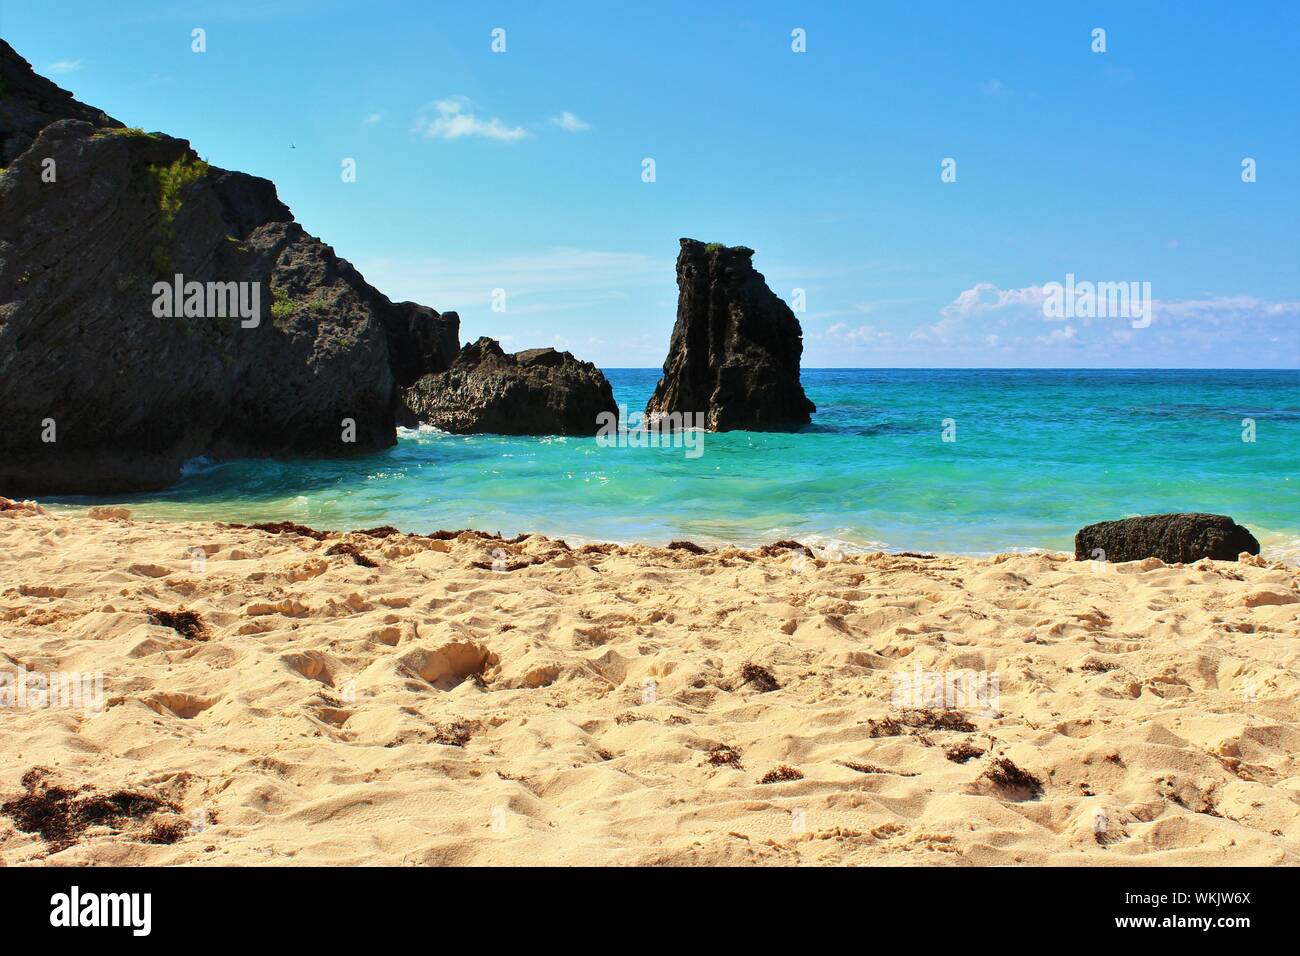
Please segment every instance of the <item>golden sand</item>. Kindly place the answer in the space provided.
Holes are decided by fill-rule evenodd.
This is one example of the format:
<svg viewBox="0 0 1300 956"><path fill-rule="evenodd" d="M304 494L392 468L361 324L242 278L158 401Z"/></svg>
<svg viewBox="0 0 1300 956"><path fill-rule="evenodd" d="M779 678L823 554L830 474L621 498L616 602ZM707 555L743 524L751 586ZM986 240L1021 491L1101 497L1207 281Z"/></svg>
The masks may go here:
<svg viewBox="0 0 1300 956"><path fill-rule="evenodd" d="M132 522L123 510L55 514L13 506L0 511L0 670L30 683L37 674L103 675L103 708L27 705L0 708L0 858L4 863L195 864L1294 864L1300 861L1300 571L1266 562L1096 565L1047 554L971 558L858 555L828 562L795 551L694 553L641 546L570 549L558 540L339 535L323 540L205 524ZM87 825L64 846L18 828L14 812L25 772L40 766L46 786L150 793L172 806L152 816ZM194 611L201 632L152 622L150 611Z"/></svg>

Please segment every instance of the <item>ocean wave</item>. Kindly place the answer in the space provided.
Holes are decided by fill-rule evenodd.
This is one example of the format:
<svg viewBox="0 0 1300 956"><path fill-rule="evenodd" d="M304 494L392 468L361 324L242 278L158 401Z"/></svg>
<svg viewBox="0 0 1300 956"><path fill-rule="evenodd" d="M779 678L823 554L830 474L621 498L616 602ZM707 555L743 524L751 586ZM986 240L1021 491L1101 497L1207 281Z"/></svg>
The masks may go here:
<svg viewBox="0 0 1300 956"><path fill-rule="evenodd" d="M1300 566L1300 537L1288 537L1284 535L1269 535L1261 537L1261 557L1266 560L1279 561L1287 565Z"/></svg>
<svg viewBox="0 0 1300 956"><path fill-rule="evenodd" d="M414 428L398 426L396 432L398 439L418 439L424 437L450 437L453 433L440 429L435 426L423 423Z"/></svg>
<svg viewBox="0 0 1300 956"><path fill-rule="evenodd" d="M796 534L793 539L813 550L815 556L823 560L838 561L847 556L889 550L886 543L869 539L861 540L853 540L825 534Z"/></svg>
<svg viewBox="0 0 1300 956"><path fill-rule="evenodd" d="M192 477L212 470L218 467L218 463L205 456L198 456L183 463L180 471L182 478Z"/></svg>

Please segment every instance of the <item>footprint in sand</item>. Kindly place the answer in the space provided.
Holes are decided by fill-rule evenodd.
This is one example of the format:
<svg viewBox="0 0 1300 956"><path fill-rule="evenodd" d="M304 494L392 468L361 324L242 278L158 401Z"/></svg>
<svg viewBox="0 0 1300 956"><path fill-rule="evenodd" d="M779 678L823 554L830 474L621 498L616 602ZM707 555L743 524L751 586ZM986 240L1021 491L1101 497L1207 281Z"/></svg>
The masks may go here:
<svg viewBox="0 0 1300 956"><path fill-rule="evenodd" d="M399 662L401 666L441 690L450 690L471 677L480 677L488 670L500 664L498 656L479 643L471 641L455 641L443 645L435 650L417 648L403 656Z"/></svg>
<svg viewBox="0 0 1300 956"><path fill-rule="evenodd" d="M319 653L309 651L307 652L286 654L281 656L280 661L303 677L334 687L334 674L335 668L330 660Z"/></svg>
<svg viewBox="0 0 1300 956"><path fill-rule="evenodd" d="M221 701L219 697L206 698L182 693L163 693L144 700L144 703L161 716L170 716L186 720L192 719Z"/></svg>
<svg viewBox="0 0 1300 956"><path fill-rule="evenodd" d="M132 564L128 570L133 574L155 578L162 578L172 573L171 569L155 564Z"/></svg>

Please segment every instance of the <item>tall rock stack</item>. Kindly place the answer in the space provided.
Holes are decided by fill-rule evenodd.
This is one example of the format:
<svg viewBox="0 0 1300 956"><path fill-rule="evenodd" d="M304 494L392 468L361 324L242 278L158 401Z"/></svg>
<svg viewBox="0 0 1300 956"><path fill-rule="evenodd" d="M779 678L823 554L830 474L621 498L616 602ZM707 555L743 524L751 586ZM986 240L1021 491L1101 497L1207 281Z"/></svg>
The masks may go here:
<svg viewBox="0 0 1300 956"><path fill-rule="evenodd" d="M704 243L683 237L677 264L679 295L677 316L661 378L646 408L647 418L659 418L675 413L702 413L707 430L789 431L807 425L815 408L800 385L801 328L791 309L768 288L763 276L752 267L753 249Z"/></svg>

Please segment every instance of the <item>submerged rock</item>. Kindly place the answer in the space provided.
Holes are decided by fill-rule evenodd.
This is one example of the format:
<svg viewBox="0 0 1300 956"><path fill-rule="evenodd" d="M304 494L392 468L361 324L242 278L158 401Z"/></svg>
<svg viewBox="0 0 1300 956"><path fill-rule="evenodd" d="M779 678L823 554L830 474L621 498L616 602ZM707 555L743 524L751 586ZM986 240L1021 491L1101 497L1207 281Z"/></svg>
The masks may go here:
<svg viewBox="0 0 1300 956"><path fill-rule="evenodd" d="M27 62L0 40L0 80L6 93L0 113L0 147L11 161L0 176L0 494L103 493L158 488L174 482L189 458L340 456L393 444L398 387L448 365L456 353L458 318L411 303L393 304L330 247L301 229L268 180L209 166L182 139L125 128L32 72ZM174 285L178 274L205 294L159 305L159 288Z"/></svg>
<svg viewBox="0 0 1300 956"><path fill-rule="evenodd" d="M548 348L531 349L512 354L505 353L497 341L486 337L465 346L446 371L425 375L405 391L398 423L411 426L422 422L453 433L491 433L515 435L594 435L598 429L598 417L606 411L618 415L610 383L593 364L575 359L570 353Z"/></svg>
<svg viewBox="0 0 1300 956"><path fill-rule="evenodd" d="M769 289L762 275L752 267L753 249L701 243L684 237L677 262L678 310L663 374L646 408L646 416L656 418L674 413L703 415L704 427L711 431L739 430L768 431L792 430L808 424L815 405L807 398L800 383L801 327L790 308Z"/></svg>
<svg viewBox="0 0 1300 956"><path fill-rule="evenodd" d="M1234 562L1242 552L1259 555L1260 545L1251 532L1228 516L1202 513L1174 513L1130 518L1093 524L1080 529L1075 538L1075 559L1080 560L1100 559L1109 562L1126 562L1155 557L1166 563L1191 563L1205 558Z"/></svg>

